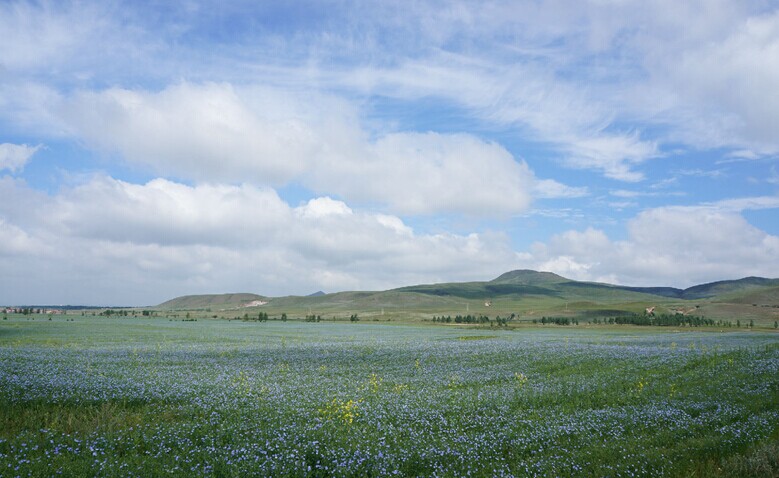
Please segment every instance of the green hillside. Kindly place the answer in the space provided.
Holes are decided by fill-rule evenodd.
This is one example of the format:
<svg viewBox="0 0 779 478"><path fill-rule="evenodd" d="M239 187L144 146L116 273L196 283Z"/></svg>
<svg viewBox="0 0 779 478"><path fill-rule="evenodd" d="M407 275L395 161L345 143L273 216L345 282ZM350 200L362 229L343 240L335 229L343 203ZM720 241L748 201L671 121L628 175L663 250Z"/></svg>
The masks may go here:
<svg viewBox="0 0 779 478"><path fill-rule="evenodd" d="M737 291L732 293L719 296L718 300L741 304L772 306L779 306L779 286L769 286Z"/></svg>
<svg viewBox="0 0 779 478"><path fill-rule="evenodd" d="M616 315L623 313L642 313L645 308L655 306L665 313L674 310L699 310L713 315L744 313L741 309L748 307L753 315L757 309L752 303L771 307L779 303L779 279L747 278L699 285L684 290L670 287L633 287L599 283L574 281L552 273L516 269L489 281L414 285L386 291L360 291L268 298L254 294L230 294L185 296L160 304L158 308L164 310L207 310L224 316L250 314L265 312L272 315L287 313L298 318L312 313L339 317L357 312L377 319L391 317L427 317L433 314L462 314L466 313L491 315L516 313L528 318L555 315L583 316ZM759 316L772 317L772 308L761 308Z"/></svg>
<svg viewBox="0 0 779 478"><path fill-rule="evenodd" d="M210 309L215 310L237 308L243 307L256 301L267 301L267 298L256 294L246 293L191 295L180 297L170 300L158 305L156 308L164 310L201 310Z"/></svg>
<svg viewBox="0 0 779 478"><path fill-rule="evenodd" d="M489 282L495 284L520 284L531 285L553 284L572 281L556 274L549 272L541 272L530 270L515 270L503 274Z"/></svg>
<svg viewBox="0 0 779 478"><path fill-rule="evenodd" d="M769 279L757 277L749 277L738 280L720 281L694 286L689 288L684 291L684 299L714 298L719 297L725 298L732 297L736 297L740 294L749 294L760 290L767 287L779 287L779 279Z"/></svg>
<svg viewBox="0 0 779 478"><path fill-rule="evenodd" d="M400 288L395 291L410 292L446 297L457 297L469 299L492 300L503 297L512 297L516 299L528 299L532 297L552 299L562 302L581 301L602 302L609 303L654 301L667 298L667 295L654 293L658 288L634 288L597 283L573 281L552 273L526 270L518 270L505 273L493 280L484 282L450 283L419 285Z"/></svg>

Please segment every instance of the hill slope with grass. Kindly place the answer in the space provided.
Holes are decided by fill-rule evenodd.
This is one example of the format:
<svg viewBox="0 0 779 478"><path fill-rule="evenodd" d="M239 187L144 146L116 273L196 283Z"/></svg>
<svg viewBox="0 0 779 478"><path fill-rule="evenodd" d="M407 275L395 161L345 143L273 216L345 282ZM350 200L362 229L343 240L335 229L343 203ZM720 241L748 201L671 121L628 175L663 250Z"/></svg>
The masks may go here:
<svg viewBox="0 0 779 478"><path fill-rule="evenodd" d="M694 286L684 290L684 298L690 300L702 298L719 298L726 299L735 298L741 295L748 295L762 291L763 289L779 287L779 279L769 279L758 277L749 277L737 280L720 281Z"/></svg>
<svg viewBox="0 0 779 478"><path fill-rule="evenodd" d="M189 295L175 298L158 305L156 308L163 310L201 310L210 309L215 310L230 309L253 306L263 302L267 302L267 298L256 294L248 293L230 293L224 294Z"/></svg>
<svg viewBox="0 0 779 478"><path fill-rule="evenodd" d="M516 270L505 273L490 281L426 284L403 287L386 291L359 291L270 298L255 294L229 294L184 296L160 304L158 308L164 310L202 310L223 311L261 308L271 313L292 312L301 314L316 313L334 314L371 311L380 314L448 312L463 311L488 314L511 311L528 311L532 314L572 313L579 314L598 313L643 312L645 307L660 306L666 309L694 307L692 301L709 303L720 302L732 304L775 304L779 296L779 280L753 277L698 285L685 289L669 287L635 287L571 280L553 273L528 270Z"/></svg>
<svg viewBox="0 0 779 478"><path fill-rule="evenodd" d="M492 300L502 297L526 298L541 297L563 301L587 301L603 303L636 302L657 300L661 298L678 298L683 291L671 288L649 288L629 287L600 283L574 281L549 272L540 272L529 270L515 270L504 274L490 281L479 282L430 284L404 287L395 290L403 292L412 292L447 297L458 297L472 299Z"/></svg>

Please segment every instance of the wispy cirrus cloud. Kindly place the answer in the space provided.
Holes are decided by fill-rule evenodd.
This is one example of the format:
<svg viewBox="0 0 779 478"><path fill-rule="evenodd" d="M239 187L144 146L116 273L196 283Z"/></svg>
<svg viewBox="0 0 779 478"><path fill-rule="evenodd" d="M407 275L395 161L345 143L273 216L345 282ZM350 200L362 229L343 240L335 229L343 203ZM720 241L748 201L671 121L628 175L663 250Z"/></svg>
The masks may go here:
<svg viewBox="0 0 779 478"><path fill-rule="evenodd" d="M22 169L27 162L37 151L41 149L42 145L31 146L24 144L19 145L10 143L2 143L0 146L0 171L6 169L12 172L12 173Z"/></svg>
<svg viewBox="0 0 779 478"><path fill-rule="evenodd" d="M755 197L749 197L725 199L713 202L707 203L705 205L725 211L740 212L750 210L774 209L779 208L779 196L759 196Z"/></svg>
<svg viewBox="0 0 779 478"><path fill-rule="evenodd" d="M88 3L37 7L22 2L5 6L10 29L18 32L14 45L0 61L12 70L45 73L47 62L55 57L74 76L112 76L117 62L108 57L95 61L99 50L82 46L107 44L127 52L157 84L179 82L182 74L194 78L222 78L223 82L326 89L331 95L357 98L376 95L414 101L427 96L460 105L483 121L516 128L517 134L558 148L563 165L599 171L608 178L631 182L643 180L642 163L662 155L664 143L681 141L699 148L730 147L766 155L779 149L774 132L778 120L771 90L777 79L778 14L756 4L720 1L715 8L702 8L702 4L577 4L561 8L555 4L460 3L442 8L422 1L412 7L341 5L318 9L321 19L304 25L282 22L270 33L274 9L259 6L255 12L236 6L209 13L209 4L193 3L189 8L170 7L166 26L151 17ZM192 61L196 46L209 39L206 32L230 21L240 35L218 39L212 56L198 52L199 62ZM76 13L90 16L93 27L69 31ZM253 30L236 19L253 14L258 22ZM45 26L43 35L32 35L35 18ZM334 21L349 18L349 28L333 28ZM262 50L261 61L245 61ZM252 38L251 46L236 40ZM164 51L175 52L175 58L166 57Z"/></svg>
<svg viewBox="0 0 779 478"><path fill-rule="evenodd" d="M642 139L638 131L624 133L608 129L615 113L608 104L582 94L576 85L558 77L552 72L533 63L504 65L491 63L487 60L478 61L459 55L440 53L431 58L406 62L394 68L366 68L356 71L346 71L331 80L337 83L345 83L367 94L386 94L407 100L415 100L427 96L437 97L464 106L484 121L498 125L511 125L518 133L556 146L563 154L563 163L575 168L596 170L613 179L632 182L641 180L644 176L635 170L635 166L660 154L656 142Z"/></svg>

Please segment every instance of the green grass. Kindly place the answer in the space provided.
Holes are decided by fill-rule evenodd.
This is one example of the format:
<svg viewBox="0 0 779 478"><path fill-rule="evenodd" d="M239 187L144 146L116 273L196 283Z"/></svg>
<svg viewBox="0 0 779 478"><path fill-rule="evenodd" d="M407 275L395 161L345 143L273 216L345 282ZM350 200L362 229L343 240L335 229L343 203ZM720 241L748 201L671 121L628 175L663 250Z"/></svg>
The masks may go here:
<svg viewBox="0 0 779 478"><path fill-rule="evenodd" d="M248 293L235 293L233 294L213 294L182 296L163 303L156 307L163 310L203 310L213 308L219 308L223 309L232 308L239 308L244 304L259 300L268 300L262 296Z"/></svg>
<svg viewBox="0 0 779 478"><path fill-rule="evenodd" d="M0 476L249 476L512 476L777 476L779 437L779 335L770 331L666 329L639 327L522 327L506 330L372 322L257 322L206 320L187 322L156 318L55 317L51 320L14 317L0 323Z"/></svg>
<svg viewBox="0 0 779 478"><path fill-rule="evenodd" d="M433 315L487 315L491 317L514 315L528 321L546 316L590 319L642 313L649 307L657 307L657 314L672 314L678 310L715 320L726 321L735 318L755 322L756 327L769 328L779 319L779 304L776 300L779 280L753 277L698 285L684 290L667 287L631 287L574 281L546 272L520 270L508 272L491 281L415 285L387 291L341 292L319 296L294 296L267 298L252 294L229 294L186 296L170 300L154 308L161 314L183 317L186 313L203 318L238 318L266 313L277 318L284 312L294 319L313 314L328 320L345 320L355 312L365 319L377 322L428 322ZM261 306L247 307L252 301L261 300L269 302Z"/></svg>

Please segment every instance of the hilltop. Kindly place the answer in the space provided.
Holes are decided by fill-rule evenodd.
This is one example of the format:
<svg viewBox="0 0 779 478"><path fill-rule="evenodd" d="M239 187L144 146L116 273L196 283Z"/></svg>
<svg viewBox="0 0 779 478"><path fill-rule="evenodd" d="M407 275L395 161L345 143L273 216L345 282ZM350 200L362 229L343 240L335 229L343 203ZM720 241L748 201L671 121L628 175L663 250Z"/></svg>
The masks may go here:
<svg viewBox="0 0 779 478"><path fill-rule="evenodd" d="M231 309L245 307L258 306L267 302L268 298L256 294L248 293L230 293L224 294L188 295L172 299L156 306L157 309L166 310L184 310Z"/></svg>
<svg viewBox="0 0 779 478"><path fill-rule="evenodd" d="M489 315L517 313L527 317L558 315L595 316L641 313L646 307L657 307L663 312L692 311L711 317L732 317L736 315L774 320L774 315L779 316L779 280L754 277L701 284L685 289L669 287L637 287L571 280L553 273L528 270L513 270L488 281L423 284L382 291L361 291L330 293L317 293L305 296L268 297L256 294L193 295L175 298L156 307L162 310L208 310L214 312L238 311L252 313L263 310L271 314L289 313L301 316L314 313L335 316L354 313L368 314L377 320L381 317L412 318L440 314L473 313Z"/></svg>

